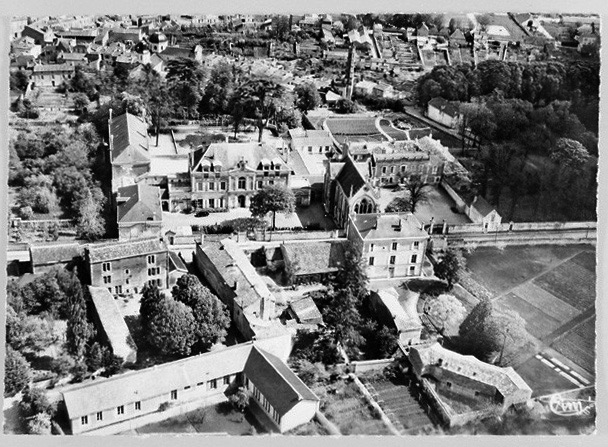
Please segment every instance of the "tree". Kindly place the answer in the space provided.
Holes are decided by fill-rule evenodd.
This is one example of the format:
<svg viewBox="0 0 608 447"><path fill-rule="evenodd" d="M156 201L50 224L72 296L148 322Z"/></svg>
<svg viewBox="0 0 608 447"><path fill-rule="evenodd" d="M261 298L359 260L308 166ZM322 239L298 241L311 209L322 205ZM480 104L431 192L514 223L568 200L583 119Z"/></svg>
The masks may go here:
<svg viewBox="0 0 608 447"><path fill-rule="evenodd" d="M239 387L234 393L229 396L229 400L238 411L243 412L249 406L250 398L250 393L247 389L243 387Z"/></svg>
<svg viewBox="0 0 608 447"><path fill-rule="evenodd" d="M340 343L344 346L352 347L360 345L363 341L358 329L361 324L361 317L359 311L360 301L357 296L350 287L332 292L329 306L324 309L323 319L333 333L333 339L335 343Z"/></svg>
<svg viewBox="0 0 608 447"><path fill-rule="evenodd" d="M226 306L206 287L202 285L196 276L188 274L179 278L172 292L173 298L177 301L185 304L192 309L193 314L196 321L195 335L197 347L197 351L202 352L207 351L212 345L225 337L226 331L230 324L230 318Z"/></svg>
<svg viewBox="0 0 608 447"><path fill-rule="evenodd" d="M561 166L569 170L575 171L579 171L587 164L590 159L589 153L580 142L566 138L560 138L554 148L551 149L550 158Z"/></svg>
<svg viewBox="0 0 608 447"><path fill-rule="evenodd" d="M317 89L314 83L306 83L298 85L295 89L296 97L297 97L296 104L299 109L305 114L310 110L313 110L319 106L321 102L321 99Z"/></svg>
<svg viewBox="0 0 608 447"><path fill-rule="evenodd" d="M272 223L272 229L276 229L276 211L287 214L295 212L295 197L292 191L284 185L271 185L259 191L251 198L250 207L251 214L255 217L262 218L270 212L273 212Z"/></svg>
<svg viewBox="0 0 608 447"><path fill-rule="evenodd" d="M89 104L89 100L86 94L82 93L76 93L73 97L73 103L75 111L79 114L83 113L86 108Z"/></svg>
<svg viewBox="0 0 608 447"><path fill-rule="evenodd" d="M85 355L87 346L90 340L95 334L94 325L87 320L87 307L82 288L79 282L74 282L71 290L67 293L69 314L66 331L66 345L69 353L73 355L78 362L83 362Z"/></svg>
<svg viewBox="0 0 608 447"><path fill-rule="evenodd" d="M357 111L357 107L355 103L351 100L346 98L342 98L336 102L336 110L338 113L345 114L355 113Z"/></svg>
<svg viewBox="0 0 608 447"><path fill-rule="evenodd" d="M233 67L229 64L225 62L220 62L213 67L211 71L209 81L206 86L200 104L200 110L202 113L219 114L229 113L230 99L233 93L235 78L233 72Z"/></svg>
<svg viewBox="0 0 608 447"><path fill-rule="evenodd" d="M279 105L284 105L283 97L285 93L284 89L275 79L269 78L253 78L243 83L235 89L231 103L232 114L235 121L235 137L237 127L236 123L247 117L255 120L258 131L258 141L262 142L263 129L267 126L270 119L275 117Z"/></svg>
<svg viewBox="0 0 608 447"><path fill-rule="evenodd" d="M148 325L149 328L148 339L151 345L157 349L164 355L173 356L186 356L190 354L191 348L195 341L195 336L196 322L191 309L183 303L175 301L171 298L164 298L160 304L156 312L152 317Z"/></svg>
<svg viewBox="0 0 608 447"><path fill-rule="evenodd" d="M460 352L472 355L483 361L490 361L498 355L498 363L504 365L504 356L505 350L509 352L509 357L513 355L530 341L525 328L525 321L517 313L510 311L499 312L488 298L483 298L471 311L460 326L458 345Z"/></svg>
<svg viewBox="0 0 608 447"><path fill-rule="evenodd" d="M26 354L37 354L43 351L56 341L56 337L53 331L53 327L52 323L45 319L16 312L10 304L7 305L6 324L6 336L7 344L17 351Z"/></svg>
<svg viewBox="0 0 608 447"><path fill-rule="evenodd" d="M11 397L25 388L29 383L32 377L32 373L30 365L23 355L9 346L6 347L5 358L4 383L5 386L4 391L4 397Z"/></svg>
<svg viewBox="0 0 608 447"><path fill-rule="evenodd" d="M356 297L359 306L368 295L367 285L369 281L366 271L366 265L365 260L361 257L360 252L349 245L345 251L345 260L343 265L336 274L333 286L336 290L350 288Z"/></svg>
<svg viewBox="0 0 608 447"><path fill-rule="evenodd" d="M404 185L406 190L408 194L409 208L411 213L415 213L416 209L419 204L428 202L428 191L429 184L424 182L417 176L412 176L410 179L405 181Z"/></svg>
<svg viewBox="0 0 608 447"><path fill-rule="evenodd" d="M154 316L157 313L164 298L161 294L158 285L146 283L142 290L142 296L140 300L140 319L142 328L145 332L149 330L149 325Z"/></svg>
<svg viewBox="0 0 608 447"><path fill-rule="evenodd" d="M94 372L100 369L103 365L104 354L104 350L98 342L94 342L87 351L86 358L86 363L89 371Z"/></svg>
<svg viewBox="0 0 608 447"><path fill-rule="evenodd" d="M105 219L101 216L104 202L95 199L91 190L88 190L85 196L79 205L79 215L77 219L77 232L79 237L88 241L93 241L102 237L105 232Z"/></svg>
<svg viewBox="0 0 608 447"><path fill-rule="evenodd" d="M468 313L462 303L452 295L448 294L442 294L429 300L425 303L424 312L432 318L434 322L440 325L439 329L442 333L446 329L451 332L459 327Z"/></svg>
<svg viewBox="0 0 608 447"><path fill-rule="evenodd" d="M29 83L29 77L27 73L23 70L18 70L18 71L10 73L10 90L19 90L25 92L26 88Z"/></svg>
<svg viewBox="0 0 608 447"><path fill-rule="evenodd" d="M476 17L476 20L479 25L481 29L481 31L486 31L488 25L491 23L492 19L490 15L490 14L485 13L487 14L483 14Z"/></svg>
<svg viewBox="0 0 608 447"><path fill-rule="evenodd" d="M387 206L385 209L385 213L392 213L411 212L411 205L409 199L406 197L395 197Z"/></svg>
<svg viewBox="0 0 608 447"><path fill-rule="evenodd" d="M30 419L27 423L27 430L29 434L40 435L51 435L51 419L49 415L45 413L38 413Z"/></svg>
<svg viewBox="0 0 608 447"><path fill-rule="evenodd" d="M448 284L448 290L452 288L454 284L458 281L461 271L465 268L466 262L461 253L452 248L448 248L440 260L435 267L435 274L438 278L446 280Z"/></svg>
<svg viewBox="0 0 608 447"><path fill-rule="evenodd" d="M22 418L26 419L38 414L43 413L51 417L55 415L57 408L57 404L50 402L44 390L36 387L28 388L23 392L22 398L19 404L19 408Z"/></svg>

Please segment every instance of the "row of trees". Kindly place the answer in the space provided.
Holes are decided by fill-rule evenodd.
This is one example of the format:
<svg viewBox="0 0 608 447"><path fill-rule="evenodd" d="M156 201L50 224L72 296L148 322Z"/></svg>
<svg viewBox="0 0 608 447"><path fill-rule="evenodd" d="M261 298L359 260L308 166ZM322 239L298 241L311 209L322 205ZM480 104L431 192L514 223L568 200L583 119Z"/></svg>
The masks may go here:
<svg viewBox="0 0 608 447"><path fill-rule="evenodd" d="M220 62L209 70L205 69L196 60L181 58L167 63L167 74L164 80L148 65L144 66L138 74L131 75L118 66L111 72L96 72L81 68L77 68L69 86L72 91L85 93L91 101L102 95L110 95L114 100L101 107L90 119L103 136L107 129L107 121L110 107L118 114L128 111L139 116L145 116L151 126L158 131L166 128L169 119L198 119L202 114L231 115L234 124L235 136L242 124L249 121L259 129L260 138L263 129L271 122L279 131L300 126L302 114L319 106L320 98L315 86L311 83L298 86L293 93L289 92L274 78L251 75L228 63Z"/></svg>
<svg viewBox="0 0 608 447"><path fill-rule="evenodd" d="M226 307L209 289L202 285L196 276L188 274L178 279L171 296L166 296L154 285L146 285L142 293L140 309L140 320L142 329L146 335L146 340L150 346L163 355L174 357L188 356L192 353L200 353L208 351L213 344L223 340L230 323L230 318Z"/></svg>
<svg viewBox="0 0 608 447"><path fill-rule="evenodd" d="M19 188L16 200L20 216L30 220L34 212L45 214L52 212L59 206L64 216L75 220L81 237L92 240L102 236L105 232L105 198L99 183L94 175L94 171L100 171L101 163L99 150L100 146L99 136L92 126L83 125L73 129L58 127L52 130L22 130L9 143L9 186Z"/></svg>

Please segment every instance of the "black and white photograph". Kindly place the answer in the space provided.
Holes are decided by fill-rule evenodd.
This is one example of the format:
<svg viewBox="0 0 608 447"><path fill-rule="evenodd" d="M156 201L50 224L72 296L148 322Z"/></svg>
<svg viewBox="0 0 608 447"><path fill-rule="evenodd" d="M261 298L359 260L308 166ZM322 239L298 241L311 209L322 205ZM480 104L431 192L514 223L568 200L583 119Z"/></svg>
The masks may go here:
<svg viewBox="0 0 608 447"><path fill-rule="evenodd" d="M511 435L593 435L596 431L596 326L600 77L600 14L551 11L505 12L509 4L489 4L497 12L417 12L396 3L393 10L344 12L328 3L324 10L265 13L206 14L198 3L199 13L13 15L8 23L8 137L6 143L6 284L2 430L5 435L152 435L289 437Z"/></svg>

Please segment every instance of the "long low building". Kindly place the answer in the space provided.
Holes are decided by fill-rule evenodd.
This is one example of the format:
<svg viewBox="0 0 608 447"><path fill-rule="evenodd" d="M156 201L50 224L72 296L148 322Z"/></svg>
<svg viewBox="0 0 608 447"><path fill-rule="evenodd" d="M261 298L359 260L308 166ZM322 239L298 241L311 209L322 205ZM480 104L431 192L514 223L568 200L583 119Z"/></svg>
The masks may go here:
<svg viewBox="0 0 608 447"><path fill-rule="evenodd" d="M243 386L249 390L251 396L250 405L257 405L273 423L277 431L283 433L312 420L319 406L319 399L291 370L283 360L266 350L272 350L272 343L268 342L250 342L156 366L103 379L99 379L65 389L62 393L73 434L92 433L103 428L103 434L112 434L111 426L115 427L114 434L125 430L124 422L128 422L131 429L146 424L144 416L158 412L167 407L180 405L201 400L201 406L206 401L215 401L210 397L219 395L238 386Z"/></svg>

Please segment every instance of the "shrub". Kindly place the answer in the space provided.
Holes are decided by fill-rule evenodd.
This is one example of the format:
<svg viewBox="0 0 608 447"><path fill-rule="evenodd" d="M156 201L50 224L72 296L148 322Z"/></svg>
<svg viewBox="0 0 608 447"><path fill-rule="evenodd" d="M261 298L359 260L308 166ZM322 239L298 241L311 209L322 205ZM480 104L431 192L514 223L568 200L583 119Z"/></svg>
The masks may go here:
<svg viewBox="0 0 608 447"><path fill-rule="evenodd" d="M33 418L28 421L27 426L27 431L29 434L44 435L51 435L51 420L50 416L46 413L37 413Z"/></svg>
<svg viewBox="0 0 608 447"><path fill-rule="evenodd" d="M19 209L19 215L22 219L27 220L31 220L34 216L33 210L32 210L31 206L24 206Z"/></svg>
<svg viewBox="0 0 608 447"><path fill-rule="evenodd" d="M19 409L21 413L21 417L25 419L29 418L40 413L48 414L51 418L56 414L56 404L49 401L44 390L37 388L25 389L21 402L19 404Z"/></svg>
<svg viewBox="0 0 608 447"><path fill-rule="evenodd" d="M243 387L239 387L234 393L229 396L229 400L233 407L242 413L248 407L250 400L250 392Z"/></svg>
<svg viewBox="0 0 608 447"><path fill-rule="evenodd" d="M83 363L77 363L71 368L70 373L71 373L73 377L72 381L73 383L77 383L81 382L87 377L88 371L87 365Z"/></svg>
<svg viewBox="0 0 608 447"><path fill-rule="evenodd" d="M169 402L164 402L160 404L159 407L158 411L160 412L164 412L165 411L171 407L171 403Z"/></svg>
<svg viewBox="0 0 608 447"><path fill-rule="evenodd" d="M7 346L5 358L5 373L4 382L5 386L4 391L4 395L9 397L14 395L24 389L30 381L32 374L30 366L28 362L22 354L14 350L9 346Z"/></svg>
<svg viewBox="0 0 608 447"><path fill-rule="evenodd" d="M74 367L75 361L72 357L66 354L62 354L62 355L58 357L53 360L51 366L51 370L55 373L60 377L65 377L70 371Z"/></svg>

